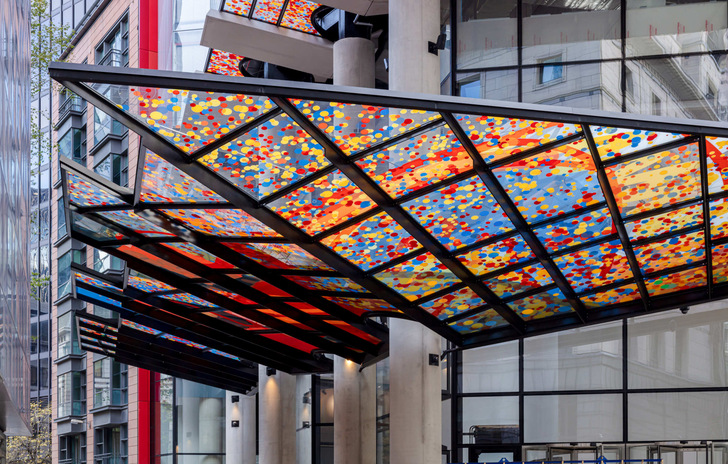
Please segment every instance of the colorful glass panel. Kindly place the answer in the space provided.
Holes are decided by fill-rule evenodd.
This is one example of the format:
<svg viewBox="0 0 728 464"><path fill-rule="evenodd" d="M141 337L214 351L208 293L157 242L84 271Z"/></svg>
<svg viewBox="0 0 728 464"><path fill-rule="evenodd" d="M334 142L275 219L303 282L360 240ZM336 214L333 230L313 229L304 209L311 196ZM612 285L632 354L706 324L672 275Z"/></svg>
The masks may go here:
<svg viewBox="0 0 728 464"><path fill-rule="evenodd" d="M711 235L713 240L728 236L728 199L721 199L710 202L710 215Z"/></svg>
<svg viewBox="0 0 728 464"><path fill-rule="evenodd" d="M682 265L696 263L705 258L704 235L702 231L692 233L666 239L650 243L642 246L634 247L634 251L642 273L645 274Z"/></svg>
<svg viewBox="0 0 728 464"><path fill-rule="evenodd" d="M604 200L592 158L583 141L578 141L545 152L526 159L520 160L493 170L498 180L514 202L518 210L530 224L586 207Z"/></svg>
<svg viewBox="0 0 728 464"><path fill-rule="evenodd" d="M272 210L309 234L313 235L372 209L376 204L352 182L338 170L300 188L269 205Z"/></svg>
<svg viewBox="0 0 728 464"><path fill-rule="evenodd" d="M646 279L645 282L649 295L653 297L660 295L703 286L707 285L707 274L704 266L692 269L686 270L676 273L656 278Z"/></svg>
<svg viewBox="0 0 728 464"><path fill-rule="evenodd" d="M276 287L251 275L241 275L233 278L249 286L254 289L259 291L269 296L277 298L280 297L291 297L291 295Z"/></svg>
<svg viewBox="0 0 728 464"><path fill-rule="evenodd" d="M487 163L491 163L519 153L525 150L536 148L545 144L563 139L580 131L579 127L575 125L562 123L475 115L456 115L457 119L478 151Z"/></svg>
<svg viewBox="0 0 728 464"><path fill-rule="evenodd" d="M175 235L157 226L146 220L132 211L128 210L119 210L115 211L97 212L98 215L112 223L115 223L131 230L139 234L149 237L167 237Z"/></svg>
<svg viewBox="0 0 728 464"><path fill-rule="evenodd" d="M140 119L152 130L173 143L184 152L191 153L217 139L221 138L237 127L250 121L274 108L274 104L266 97L251 96L199 91L156 88L129 88L130 104L120 107L125 111L139 114Z"/></svg>
<svg viewBox="0 0 728 464"><path fill-rule="evenodd" d="M273 24L277 23L279 17L285 0L257 0L253 11L252 18Z"/></svg>
<svg viewBox="0 0 728 464"><path fill-rule="evenodd" d="M69 202L74 205L83 207L96 206L125 205L126 203L115 195L102 187L93 184L70 172L66 172Z"/></svg>
<svg viewBox="0 0 728 464"><path fill-rule="evenodd" d="M485 305L487 303L468 287L456 291L419 305L431 314L441 320L447 319L456 315Z"/></svg>
<svg viewBox="0 0 728 464"><path fill-rule="evenodd" d="M307 0L289 0L288 4L281 20L280 26L312 34L318 34L311 22L311 14L321 5Z"/></svg>
<svg viewBox="0 0 728 464"><path fill-rule="evenodd" d="M88 236L96 241L105 243L114 242L124 237L124 235L112 230L87 216L79 214L74 211L66 211L70 216L71 227L72 231Z"/></svg>
<svg viewBox="0 0 728 464"><path fill-rule="evenodd" d="M217 306L205 300L190 294L186 293L178 293L176 294L171 294L159 295L163 298L172 301L189 305L199 306L206 307L215 307Z"/></svg>
<svg viewBox="0 0 728 464"><path fill-rule="evenodd" d="M147 149L144 164L140 199L142 202L159 203L181 202L190 203L224 203L226 200L154 153Z"/></svg>
<svg viewBox="0 0 728 464"><path fill-rule="evenodd" d="M698 197L701 193L698 148L698 144L690 144L681 147L635 159L606 169L610 184L621 213L624 216L648 211Z"/></svg>
<svg viewBox="0 0 728 464"><path fill-rule="evenodd" d="M628 285L581 297L582 301L587 308L595 308L614 304L623 303L639 299L641 296L638 288L636 284L628 284Z"/></svg>
<svg viewBox="0 0 728 464"><path fill-rule="evenodd" d="M517 270L505 273L489 279L484 282L498 297L505 298L541 287L549 285L553 282L550 275L540 263L536 263Z"/></svg>
<svg viewBox="0 0 728 464"><path fill-rule="evenodd" d="M269 268L280 269L328 270L333 270L333 269L298 246L293 244L269 243L244 243L232 242L223 244L235 251Z"/></svg>
<svg viewBox="0 0 728 464"><path fill-rule="evenodd" d="M150 335L156 336L162 333L161 331L139 324L122 318L121 324L132 329L146 333Z"/></svg>
<svg viewBox="0 0 728 464"><path fill-rule="evenodd" d="M595 211L578 215L568 219L547 225L541 228L534 229L534 232L549 251L554 252L575 246L617 233L607 207Z"/></svg>
<svg viewBox="0 0 728 464"><path fill-rule="evenodd" d="M175 290L175 288L160 281L145 276L132 274L129 275L127 284L136 289L143 292L150 293Z"/></svg>
<svg viewBox="0 0 728 464"><path fill-rule="evenodd" d="M192 230L210 235L224 237L279 237L280 235L242 210L230 209L168 209L162 211L167 215L183 223Z"/></svg>
<svg viewBox="0 0 728 464"><path fill-rule="evenodd" d="M611 127L593 126L591 129L601 160L605 160L630 154L640 150L658 146L684 137L684 135L677 133L669 133L659 132L637 129L637 130Z"/></svg>
<svg viewBox="0 0 728 464"><path fill-rule="evenodd" d="M508 325L506 321L493 309L489 309L481 313L447 324L453 329L462 334L469 334Z"/></svg>
<svg viewBox="0 0 728 464"><path fill-rule="evenodd" d="M366 312L373 311L377 311L398 312L397 308L393 306L385 301L380 299L360 298L332 297L323 297L326 299L357 315L360 315Z"/></svg>
<svg viewBox="0 0 728 464"><path fill-rule="evenodd" d="M196 348L202 350L208 348L204 345L187 340L180 337L164 333L161 334L161 338L185 345L192 348Z"/></svg>
<svg viewBox="0 0 728 464"><path fill-rule="evenodd" d="M535 259L535 256L525 242L520 236L516 236L480 248L462 255L457 258L476 275L480 275L496 271L511 265L531 259Z"/></svg>
<svg viewBox="0 0 728 464"><path fill-rule="evenodd" d="M143 261L158 268L175 273L188 278L193 279L198 278L198 276L187 270L175 265L133 245L123 245L117 248L121 252L135 258Z"/></svg>
<svg viewBox="0 0 728 464"><path fill-rule="evenodd" d="M437 127L406 140L390 146L377 153L356 161L357 165L387 193L394 198L420 189L426 186L472 169L472 160L448 126Z"/></svg>
<svg viewBox="0 0 728 464"><path fill-rule="evenodd" d="M561 291L558 288L535 295L529 296L508 304L523 320L528 321L540 319L573 312L573 310Z"/></svg>
<svg viewBox="0 0 728 464"><path fill-rule="evenodd" d="M478 176L448 186L442 189L422 196L403 204L404 209L406 210L445 246L452 250L510 231L514 228L506 215L482 182Z"/></svg>
<svg viewBox="0 0 728 464"><path fill-rule="evenodd" d="M325 156L323 148L286 114L274 117L224 146L201 158L199 162L256 198L260 199L330 165Z"/></svg>
<svg viewBox="0 0 728 464"><path fill-rule="evenodd" d="M186 257L213 269L233 269L236 267L224 260L223 260L193 244L182 242L180 243L164 243L163 245L172 249L180 253Z"/></svg>
<svg viewBox="0 0 728 464"><path fill-rule="evenodd" d="M386 141L394 137L416 129L429 122L440 119L440 115L435 112L417 110L381 107L333 102L312 101L304 100L291 100L303 114L329 137L344 153L351 155Z"/></svg>
<svg viewBox="0 0 728 464"><path fill-rule="evenodd" d="M710 137L706 137L706 148L707 158L709 193L716 193L728 190L728 138Z"/></svg>
<svg viewBox="0 0 728 464"><path fill-rule="evenodd" d="M237 361L241 361L242 360L238 357L216 349L211 349L210 348L209 353L213 354L233 360Z"/></svg>
<svg viewBox="0 0 728 464"><path fill-rule="evenodd" d="M411 301L421 298L455 284L461 282L451 271L437 260L433 255L428 252L392 267L375 275L375 277L404 296Z"/></svg>
<svg viewBox="0 0 728 464"><path fill-rule="evenodd" d="M555 263L563 273L575 291L579 292L606 285L633 277L627 257L619 240L614 240L571 253L555 258Z"/></svg>
<svg viewBox="0 0 728 464"><path fill-rule="evenodd" d="M365 293L368 291L350 279L345 278L331 277L303 276L284 276L288 279L310 290L323 291L335 291L348 292Z"/></svg>
<svg viewBox="0 0 728 464"><path fill-rule="evenodd" d="M74 276L76 280L87 284L96 287L101 288L115 292L119 292L120 290L119 288L109 283L92 277L84 274L76 273L75 272Z"/></svg>
<svg viewBox="0 0 728 464"><path fill-rule="evenodd" d="M324 238L321 242L343 257L365 270L381 265L407 253L420 248L419 243L413 238L390 216L382 212L332 235Z"/></svg>
<svg viewBox="0 0 728 464"><path fill-rule="evenodd" d="M243 75L240 71L239 64L244 57L233 53L229 53L221 50L211 49L209 59L205 71L209 73L217 74L236 77L243 77Z"/></svg>
<svg viewBox="0 0 728 464"><path fill-rule="evenodd" d="M212 291L225 297L244 305L258 305L257 303L236 293L231 292L220 287L218 285L207 282L201 285Z"/></svg>
<svg viewBox="0 0 728 464"><path fill-rule="evenodd" d="M629 236L633 241L656 236L666 233L676 231L685 228L703 224L702 211L702 204L697 204L691 206L635 221L626 222L625 226Z"/></svg>
<svg viewBox="0 0 728 464"><path fill-rule="evenodd" d="M712 260L713 282L716 283L720 283L728 281L728 244L714 246L712 250Z"/></svg>
<svg viewBox="0 0 728 464"><path fill-rule="evenodd" d="M242 16L246 16L249 14L252 4L253 0L225 0L223 11L233 13Z"/></svg>
<svg viewBox="0 0 728 464"><path fill-rule="evenodd" d="M269 328L250 319L244 317L232 311L218 311L214 312L206 312L202 314L214 318L244 329L245 330L269 330Z"/></svg>

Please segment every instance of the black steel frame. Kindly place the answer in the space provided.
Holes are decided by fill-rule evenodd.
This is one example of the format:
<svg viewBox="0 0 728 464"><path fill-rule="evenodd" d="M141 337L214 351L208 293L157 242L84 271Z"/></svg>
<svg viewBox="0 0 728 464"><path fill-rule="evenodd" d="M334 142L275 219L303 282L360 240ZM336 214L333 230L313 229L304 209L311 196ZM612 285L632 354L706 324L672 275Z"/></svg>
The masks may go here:
<svg viewBox="0 0 728 464"><path fill-rule="evenodd" d="M643 275L632 249L633 244L626 231L625 222L674 210L677 205L667 205L644 214L623 218L609 187L609 170L614 165L690 143L700 143L701 171L706 172L705 136L728 137L728 127L712 122L659 118L518 104L483 102L455 97L429 97L367 89L359 89L252 79L139 70L108 70L89 66L58 63L50 67L52 77L142 136L142 144L182 171L209 187L228 201L281 234L284 240L296 244L336 270L338 275L350 278L373 294L457 344L469 347L586 324L622 318L646 311L659 311L704 301L728 293L726 286L713 284L709 274L710 285L665 296L649 297L643 280L701 266L712 272L709 247L704 261L690 266L683 266ZM331 165L326 173L339 169L378 204L376 208L335 227L336 231L384 210L424 246L420 249L365 273L317 241L333 232L327 231L311 237L267 208L266 204L284 195L279 192L271 199L255 200L194 160L213 149L205 148L187 155L134 116L123 111L96 92L88 84L101 82L109 84L160 87L267 96L322 146ZM608 207L618 234L549 254L533 232L535 228L563 220L571 215L564 215L529 225L492 173L491 169L576 140L584 138L593 156L599 181L606 200L573 213L579 214ZM472 170L436 183L404 198L392 199L352 161L445 123L454 133L475 164ZM403 202L465 178L476 175L483 181L515 226L514 231L451 252L443 247L426 229L402 209ZM468 316L459 315L442 322L415 305L448 293L444 290L413 303L375 279L373 274L413 256L429 251L489 305L469 311L468 315L490 308L499 312L511 326L462 336L446 324ZM348 157L291 103L289 98L409 108L439 112L442 117L420 128ZM562 122L581 125L581 134L515 155L490 165L486 164L453 115L459 113ZM538 292L534 289L507 299L498 298L482 281L495 275L521 268L540 261L574 309L573 313L525 323L506 303ZM576 294L553 261L553 257L617 238L621 239L635 277ZM692 136L605 162L598 157L590 125L597 125L693 134ZM482 276L474 276L455 256L515 234L522 235L537 259ZM638 284L642 300L587 311L579 297L629 284ZM681 202L679 207L703 202L705 213L709 208L705 200L723 198L725 193L709 195L704 174L701 196ZM219 257L224 249L215 247L203 236L193 237L186 232L186 237ZM248 129L240 128L214 142L216 148L233 139ZM287 193L325 174L320 172L286 187ZM268 112L243 126L252 128L274 116ZM135 195L134 204L137 211L160 209L160 205L139 204ZM266 269L246 269L269 279L277 277ZM147 218L165 218L157 211L145 213ZM709 236L709 216L705 216L703 228ZM171 224L154 222L172 232ZM312 297L311 292L303 289L301 296ZM464 286L459 284L446 290L452 291ZM92 208L86 214L104 209ZM145 247L156 250L150 242ZM696 229L685 229L682 234Z"/></svg>

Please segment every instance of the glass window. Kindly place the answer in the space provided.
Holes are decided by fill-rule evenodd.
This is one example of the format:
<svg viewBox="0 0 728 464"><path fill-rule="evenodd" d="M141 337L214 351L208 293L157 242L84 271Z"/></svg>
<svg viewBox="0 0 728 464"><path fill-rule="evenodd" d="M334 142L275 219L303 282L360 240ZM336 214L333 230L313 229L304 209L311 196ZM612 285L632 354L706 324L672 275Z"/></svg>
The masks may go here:
<svg viewBox="0 0 728 464"><path fill-rule="evenodd" d="M126 152L122 154L110 154L97 164L94 170L103 177L121 186L128 186L128 160Z"/></svg>
<svg viewBox="0 0 728 464"><path fill-rule="evenodd" d="M128 460L128 441L127 424L119 426L98 428L94 430L94 460L95 464L127 464Z"/></svg>
<svg viewBox="0 0 728 464"><path fill-rule="evenodd" d="M62 256L58 258L58 294L57 298L60 298L71 292L71 262L84 265L86 264L86 256L85 249L80 250L72 250L63 254Z"/></svg>
<svg viewBox="0 0 728 464"><path fill-rule="evenodd" d="M114 26L103 41L97 46L95 60L97 65L119 67L128 66L129 56L129 48L128 44L129 40L128 29L128 17L124 17Z"/></svg>
<svg viewBox="0 0 728 464"><path fill-rule="evenodd" d="M81 434L73 435L63 435L58 437L59 449L59 464L81 464L86 462L86 437L85 432Z"/></svg>
<svg viewBox="0 0 728 464"><path fill-rule="evenodd" d="M581 390L598 389L622 389L622 322L616 322L524 339L524 390L531 391Z"/></svg>
<svg viewBox="0 0 728 464"><path fill-rule="evenodd" d="M86 394L85 385L85 371L79 371L77 372L71 372L57 376L57 391L58 395L57 410L58 417L77 416L86 414L85 401Z"/></svg>
<svg viewBox="0 0 728 464"><path fill-rule="evenodd" d="M78 342L77 334L75 326L75 318L73 317L73 313L69 312L59 317L57 324L57 352L58 358L73 354L82 354Z"/></svg>
<svg viewBox="0 0 728 464"><path fill-rule="evenodd" d="M67 157L84 166L86 165L87 150L86 141L86 132L85 127L81 129L71 128L58 140L58 149L59 155Z"/></svg>
<svg viewBox="0 0 728 464"><path fill-rule="evenodd" d="M484 67L516 65L518 59L517 46L518 48L517 0L458 0L457 37L457 65L459 70L486 68Z"/></svg>
<svg viewBox="0 0 728 464"><path fill-rule="evenodd" d="M514 341L485 347L463 350L461 354L461 378L460 382L461 392L466 393L489 392L517 392L519 383L518 374L519 361L518 356L518 342Z"/></svg>
<svg viewBox="0 0 728 464"><path fill-rule="evenodd" d="M59 197L57 204L57 219L58 235L58 239L60 239L67 235L66 221L65 216L65 206L63 197Z"/></svg>
<svg viewBox="0 0 728 464"><path fill-rule="evenodd" d="M509 69L505 70L499 70L476 73L461 73L458 77L458 90L460 96L472 98L480 98L504 101L510 101L514 102L518 101L518 86L519 74L517 69Z"/></svg>
<svg viewBox="0 0 728 464"><path fill-rule="evenodd" d="M518 397L512 396L496 397L468 397L462 398L462 421L463 443L491 444L506 443L517 443L519 439L519 412Z"/></svg>
<svg viewBox="0 0 728 464"><path fill-rule="evenodd" d="M552 57L540 60L539 75L538 84L546 84L561 80L563 76L563 66L561 63L561 55Z"/></svg>
<svg viewBox="0 0 728 464"><path fill-rule="evenodd" d="M628 395L628 420L629 440L635 441L709 440L716 439L724 440L728 433L728 392L678 392L676 393L645 393Z"/></svg>
<svg viewBox="0 0 728 464"><path fill-rule="evenodd" d="M589 442L622 441L622 394L603 394L596 395L527 396L524 400L524 441L530 443L555 442Z"/></svg>
<svg viewBox="0 0 728 464"><path fill-rule="evenodd" d="M94 362L94 408L112 405L119 406L127 404L128 400L128 389L127 366L110 358L105 358Z"/></svg>
<svg viewBox="0 0 728 464"><path fill-rule="evenodd" d="M182 453L201 453L216 454L225 452L225 390L180 379L175 379L176 384L175 388L177 421L177 452ZM195 443L205 441L205 448L199 448ZM201 463L206 460L204 456L199 456Z"/></svg>
<svg viewBox="0 0 728 464"><path fill-rule="evenodd" d="M117 257L112 256L95 248L93 250L94 270L104 273L111 270L122 270L124 265L124 261Z"/></svg>

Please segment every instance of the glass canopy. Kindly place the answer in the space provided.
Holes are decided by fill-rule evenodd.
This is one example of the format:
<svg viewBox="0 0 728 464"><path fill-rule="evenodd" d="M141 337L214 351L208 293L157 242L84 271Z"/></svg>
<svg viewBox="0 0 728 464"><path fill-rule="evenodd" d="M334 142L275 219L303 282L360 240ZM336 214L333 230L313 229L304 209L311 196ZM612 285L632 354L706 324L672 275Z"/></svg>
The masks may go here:
<svg viewBox="0 0 728 464"><path fill-rule="evenodd" d="M159 73L56 63L51 69L52 77L142 136L136 186L128 192L93 176L70 161L64 161L69 227L76 238L126 260L129 268L181 291L161 290L174 303L249 331L271 330L277 343L364 360L379 355L388 335L378 318L404 317L416 320L457 344L466 347L698 303L728 296L725 259L728 183L728 129L709 122L643 119L623 114L581 113L545 107L525 107L438 96L416 97L371 90L364 91L221 76ZM129 104L118 107L91 89L97 82L113 82L130 95Z"/></svg>
<svg viewBox="0 0 728 464"><path fill-rule="evenodd" d="M306 0L226 0L222 3L221 11L295 30L315 35L319 35L311 23L311 14L322 5Z"/></svg>

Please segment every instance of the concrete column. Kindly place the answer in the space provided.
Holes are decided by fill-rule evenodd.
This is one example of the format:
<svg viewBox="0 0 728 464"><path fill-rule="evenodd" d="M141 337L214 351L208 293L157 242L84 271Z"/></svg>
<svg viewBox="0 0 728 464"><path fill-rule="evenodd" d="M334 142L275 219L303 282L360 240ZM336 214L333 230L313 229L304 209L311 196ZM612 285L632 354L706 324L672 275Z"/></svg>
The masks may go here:
<svg viewBox="0 0 728 464"><path fill-rule="evenodd" d="M225 460L227 464L256 464L256 400L255 396L248 396L233 392L228 391L226 394L226 423L225 428L226 432L225 451L226 458ZM237 395L240 400L236 403L232 402L232 395ZM232 427L232 421L238 421L240 427Z"/></svg>
<svg viewBox="0 0 728 464"><path fill-rule="evenodd" d="M278 371L275 375L267 376L267 367L259 365L259 430L260 434L259 447L259 464L289 464L296 460L296 417L295 400L296 382L295 377Z"/></svg>
<svg viewBox="0 0 728 464"><path fill-rule="evenodd" d="M201 398L199 405L199 453L222 453L224 450L222 444L223 434L222 436L223 429L220 424L220 418L223 413L223 399L219 398ZM210 455L205 457L202 464L221 464L220 456Z"/></svg>
<svg viewBox="0 0 728 464"><path fill-rule="evenodd" d="M311 404L303 401L304 395L312 390L311 375L301 375L296 377L296 391L295 395L296 411L296 459L295 464L311 464L312 458L312 417ZM303 426L306 421L310 425L307 427Z"/></svg>
<svg viewBox="0 0 728 464"><path fill-rule="evenodd" d="M359 365L337 356L334 359L334 464L376 464L376 368L372 366L359 373Z"/></svg>
<svg viewBox="0 0 728 464"><path fill-rule="evenodd" d="M334 55L333 62L333 80L335 85L340 85L373 88L375 85L375 74L374 45L371 40L354 37L337 40L334 44L333 51Z"/></svg>

